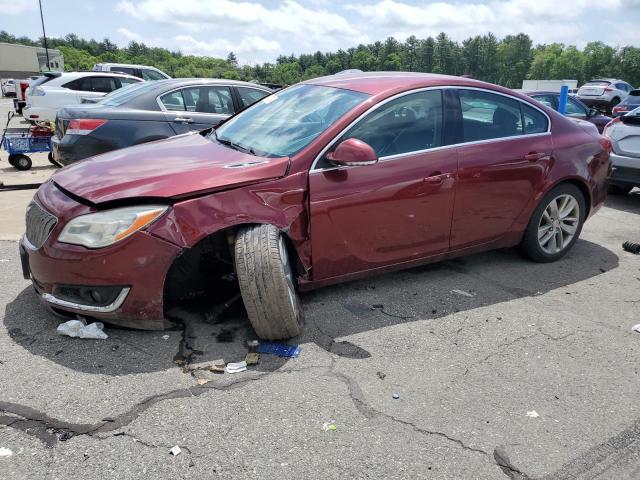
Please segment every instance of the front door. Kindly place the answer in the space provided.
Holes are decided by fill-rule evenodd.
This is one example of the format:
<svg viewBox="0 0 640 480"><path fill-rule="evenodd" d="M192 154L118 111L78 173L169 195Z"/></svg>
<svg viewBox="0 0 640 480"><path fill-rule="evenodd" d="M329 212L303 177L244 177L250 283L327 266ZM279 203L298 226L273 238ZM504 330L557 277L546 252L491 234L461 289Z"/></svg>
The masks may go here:
<svg viewBox="0 0 640 480"><path fill-rule="evenodd" d="M373 110L336 141L330 151L346 138L357 138L371 145L378 155L379 161L375 165L340 167L322 158L310 173L309 185L310 191L313 276L315 281L422 258L448 251L455 181L458 159L455 147L443 147L443 114L441 90L428 90L404 95Z"/></svg>
<svg viewBox="0 0 640 480"><path fill-rule="evenodd" d="M202 85L183 88L160 96L160 100L166 110L165 117L177 134L186 133L190 131L198 131L215 126L223 120L234 113L234 106L230 88L225 86L209 85Z"/></svg>
<svg viewBox="0 0 640 480"><path fill-rule="evenodd" d="M505 234L522 212L542 183L551 158L552 143L547 116L539 110L511 97L481 90L461 89L459 93L462 125L460 138L458 179L451 235L451 249L455 250L490 242Z"/></svg>

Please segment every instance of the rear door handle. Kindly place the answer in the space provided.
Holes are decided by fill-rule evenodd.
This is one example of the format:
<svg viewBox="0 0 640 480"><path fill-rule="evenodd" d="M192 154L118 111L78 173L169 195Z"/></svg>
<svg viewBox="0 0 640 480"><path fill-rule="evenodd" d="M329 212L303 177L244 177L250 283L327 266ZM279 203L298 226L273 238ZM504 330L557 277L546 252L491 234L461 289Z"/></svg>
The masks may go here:
<svg viewBox="0 0 640 480"><path fill-rule="evenodd" d="M181 117L177 116L179 117L175 117L173 121L175 122L184 123L191 123L193 122L192 118L188 117Z"/></svg>
<svg viewBox="0 0 640 480"><path fill-rule="evenodd" d="M530 153L525 155L524 158L526 161L535 162L543 159L550 156L549 154L545 153L532 152Z"/></svg>

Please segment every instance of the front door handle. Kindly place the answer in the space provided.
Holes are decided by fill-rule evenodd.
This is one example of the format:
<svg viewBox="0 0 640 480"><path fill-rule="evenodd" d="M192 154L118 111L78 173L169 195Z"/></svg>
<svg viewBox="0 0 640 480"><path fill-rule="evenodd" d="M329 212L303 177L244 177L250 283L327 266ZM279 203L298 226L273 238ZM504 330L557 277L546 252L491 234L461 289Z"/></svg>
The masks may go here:
<svg viewBox="0 0 640 480"><path fill-rule="evenodd" d="M188 117L182 117L178 116L173 119L174 122L185 123L191 123L193 122L192 118Z"/></svg>
<svg viewBox="0 0 640 480"><path fill-rule="evenodd" d="M550 156L549 154L545 153L532 152L530 153L525 155L524 158L526 161L535 162L543 159Z"/></svg>
<svg viewBox="0 0 640 480"><path fill-rule="evenodd" d="M439 186L443 184L445 180L449 179L452 175L448 173L442 174L439 172L435 172L431 176L424 178L424 182L428 185L437 186Z"/></svg>

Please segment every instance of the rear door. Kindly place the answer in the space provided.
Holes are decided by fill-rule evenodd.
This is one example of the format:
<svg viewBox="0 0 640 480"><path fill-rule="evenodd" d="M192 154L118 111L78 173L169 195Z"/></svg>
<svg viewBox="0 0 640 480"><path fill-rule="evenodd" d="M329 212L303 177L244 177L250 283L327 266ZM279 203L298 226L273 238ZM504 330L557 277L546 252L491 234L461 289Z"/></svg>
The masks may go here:
<svg viewBox="0 0 640 480"><path fill-rule="evenodd" d="M402 95L375 108L337 139L313 167L309 177L313 268L314 281L415 260L448 251L455 181L458 159L456 149L445 145L443 114L444 92L437 88ZM375 164L364 166L338 166L326 160L326 154L347 138L358 138L373 146L380 160Z"/></svg>
<svg viewBox="0 0 640 480"><path fill-rule="evenodd" d="M216 125L235 112L230 86L204 85L186 87L163 94L159 98L160 105L166 112L165 117L177 134L185 133L194 130L202 130Z"/></svg>
<svg viewBox="0 0 640 480"><path fill-rule="evenodd" d="M543 181L553 148L547 114L529 104L509 96L479 89L458 89L460 112L459 116L460 134L458 179L451 234L451 249L456 250L494 241L507 233Z"/></svg>

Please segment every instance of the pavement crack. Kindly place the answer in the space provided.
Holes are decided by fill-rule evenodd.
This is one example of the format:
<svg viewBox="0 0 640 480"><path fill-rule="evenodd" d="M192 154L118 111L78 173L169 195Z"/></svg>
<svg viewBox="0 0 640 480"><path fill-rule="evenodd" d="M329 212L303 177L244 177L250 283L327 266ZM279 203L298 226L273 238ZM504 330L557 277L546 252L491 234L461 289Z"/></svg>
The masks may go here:
<svg viewBox="0 0 640 480"><path fill-rule="evenodd" d="M493 452L493 457L496 464L511 480L533 480L520 470L513 466L503 446L497 446Z"/></svg>

